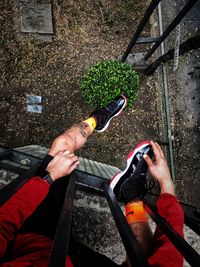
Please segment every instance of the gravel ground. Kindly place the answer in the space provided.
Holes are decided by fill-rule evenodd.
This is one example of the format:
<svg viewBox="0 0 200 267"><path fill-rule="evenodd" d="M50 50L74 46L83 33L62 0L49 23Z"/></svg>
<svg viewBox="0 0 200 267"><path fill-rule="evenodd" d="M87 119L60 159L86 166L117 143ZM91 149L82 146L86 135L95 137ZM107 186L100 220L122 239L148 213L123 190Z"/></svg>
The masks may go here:
<svg viewBox="0 0 200 267"><path fill-rule="evenodd" d="M15 1L7 1L1 4L0 43L0 74L1 78L0 85L1 98L0 102L1 114L0 120L1 132L0 141L1 145L16 147L25 145L36 144L48 147L54 138L66 128L88 116L92 110L84 101L80 89L80 81L87 68L91 66L98 61L117 58L125 49L146 7L146 1L125 1L109 0L95 1L89 0L77 1L71 0L66 2L60 1L53 1L53 11L54 35L52 44L38 41L35 35L20 33L20 22L19 3ZM124 161L124 157L137 142L143 139L159 139L160 133L158 122L159 111L156 91L153 79L141 77L140 96L134 107L128 110L119 118L115 119L107 132L100 135L95 133L89 140L85 148L80 151L81 156L121 167ZM42 114L26 113L26 94L42 95L43 99L43 105L44 109ZM143 33L147 35L149 30ZM136 47L135 52L140 48Z"/></svg>

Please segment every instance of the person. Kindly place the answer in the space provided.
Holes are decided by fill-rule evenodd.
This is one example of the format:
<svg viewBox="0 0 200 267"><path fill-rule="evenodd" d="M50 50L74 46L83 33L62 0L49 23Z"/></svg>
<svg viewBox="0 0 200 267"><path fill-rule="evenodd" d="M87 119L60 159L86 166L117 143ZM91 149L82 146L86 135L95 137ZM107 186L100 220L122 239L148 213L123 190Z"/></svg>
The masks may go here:
<svg viewBox="0 0 200 267"><path fill-rule="evenodd" d="M52 242L58 220L53 221L51 226L51 220L43 220L42 216L49 217L53 212L52 206L56 206L55 211L59 214L61 204L64 198L63 189L58 197L53 194L59 189L67 188L67 179L62 177L68 175L75 169L78 164L78 159L74 154L75 151L84 145L88 137L95 129L102 133L108 126L111 120L122 112L127 102L125 96L120 96L113 100L104 108L97 110L86 120L74 126L55 139L44 161L38 176L32 178L9 199L0 209L0 252L1 266L21 267L30 266L47 266L51 250ZM183 236L183 212L174 194L173 186L167 165L160 147L154 142L146 142L142 148L140 144L128 159L125 171L118 174L112 179L110 185L118 200L125 203L127 211L126 218L133 232L147 255L150 265L155 266L182 266L182 257L158 228L153 237L149 228L141 196L144 196L146 166L142 173L140 167L140 163L143 158L149 166L150 172L155 179L160 183L161 189L161 193L157 204L159 214L164 217L177 232ZM69 253L67 257L66 262L68 267L77 266L118 266L108 258L76 242L72 241ZM151 161L151 146L155 155L155 161ZM132 212L138 215L129 217ZM133 183L137 190L129 185ZM166 251L172 251L172 253L166 253ZM79 255L78 264L77 261L77 255ZM169 256L174 253L175 257ZM141 175L136 174L138 170ZM127 187L132 189L127 191ZM47 216L46 211L50 211ZM170 261L171 265L167 265Z"/></svg>
<svg viewBox="0 0 200 267"><path fill-rule="evenodd" d="M69 175L76 167L79 163L78 158L73 152L82 147L94 130L101 132L105 131L113 118L119 115L123 110L128 102L124 95L115 97L107 106L94 111L89 118L73 126L55 139L36 176L32 178L19 189L15 194L11 196L9 200L0 207L0 259L1 267L23 267L34 266L39 267L48 266L48 262L51 252L52 241L54 236L59 214L61 208L68 182L64 176ZM81 250L83 255L91 253L93 255L91 251L83 246ZM67 257L66 263L68 267L74 266L70 257ZM73 246L79 251L82 244L77 244ZM101 256L101 260L105 259L106 262L113 263L105 257ZM54 195L55 191L58 192L57 189L61 189L59 194ZM96 254L97 259L100 255Z"/></svg>
<svg viewBox="0 0 200 267"><path fill-rule="evenodd" d="M151 141L145 141L136 146L135 150L130 152L127 158L127 165L124 171L115 175L111 181L110 186L114 193L118 201L123 202L125 205L127 223L128 223L136 238L147 257L150 266L175 267L183 267L183 257L160 229L157 227L154 236L152 234L148 221L143 199L147 192L146 181L146 176L147 166L152 177L159 183L160 189L160 195L157 201L157 210L159 215L163 217L176 232L182 237L184 237L183 231L184 219L184 212L175 195L174 185L172 181L169 169L162 150L158 143ZM129 260L127 259L128 266L131 266ZM151 161L154 154L155 161Z"/></svg>

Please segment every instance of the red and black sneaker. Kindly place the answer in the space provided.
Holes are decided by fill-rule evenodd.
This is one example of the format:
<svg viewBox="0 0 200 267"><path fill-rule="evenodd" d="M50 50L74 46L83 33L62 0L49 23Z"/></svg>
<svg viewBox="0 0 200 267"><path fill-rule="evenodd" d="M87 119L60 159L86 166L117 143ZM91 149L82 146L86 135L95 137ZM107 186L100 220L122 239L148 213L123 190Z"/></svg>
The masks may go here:
<svg viewBox="0 0 200 267"><path fill-rule="evenodd" d="M143 157L146 154L153 158L153 150L151 145L149 141L144 141L136 146L135 150L130 152L127 158L127 165L125 170L113 176L113 177L110 183L110 187L113 191L118 201L126 203L136 199L143 199L147 192L146 183L146 175L148 167Z"/></svg>
<svg viewBox="0 0 200 267"><path fill-rule="evenodd" d="M99 132L102 132L106 130L109 125L110 121L115 117L119 115L126 106L127 104L127 100L125 96L122 95L117 97L108 104L107 106L94 111L90 116L90 117L94 117L96 119L97 123L95 130Z"/></svg>

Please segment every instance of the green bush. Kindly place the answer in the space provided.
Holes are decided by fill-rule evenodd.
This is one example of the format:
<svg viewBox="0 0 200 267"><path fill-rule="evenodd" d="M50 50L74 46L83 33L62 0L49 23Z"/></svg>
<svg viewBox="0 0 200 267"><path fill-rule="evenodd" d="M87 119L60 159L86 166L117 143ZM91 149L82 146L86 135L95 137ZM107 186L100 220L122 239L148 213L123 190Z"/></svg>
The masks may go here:
<svg viewBox="0 0 200 267"><path fill-rule="evenodd" d="M127 97L128 101L128 107L132 107L134 103L138 97L139 77L137 73L133 70L131 66L120 62L116 60L112 61L106 61L100 62L90 68L84 77L82 78L81 85L82 92L85 99L88 104L94 107L100 107L104 106L114 98L119 95L123 94Z"/></svg>

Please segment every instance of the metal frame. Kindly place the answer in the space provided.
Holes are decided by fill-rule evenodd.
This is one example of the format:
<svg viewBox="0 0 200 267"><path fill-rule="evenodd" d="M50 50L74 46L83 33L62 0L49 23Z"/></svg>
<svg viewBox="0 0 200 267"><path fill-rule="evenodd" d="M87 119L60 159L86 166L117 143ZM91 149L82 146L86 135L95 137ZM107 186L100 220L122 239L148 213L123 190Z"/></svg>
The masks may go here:
<svg viewBox="0 0 200 267"><path fill-rule="evenodd" d="M103 184L103 189L109 205L112 214L114 219L120 235L125 248L129 259L132 265L132 266L136 266L140 267L145 266L149 266L147 259L140 246L135 236L127 223L124 215L119 205L116 200L114 195L107 182Z"/></svg>
<svg viewBox="0 0 200 267"><path fill-rule="evenodd" d="M183 256L191 265L191 266L196 267L200 266L200 256L184 239L172 228L171 227L162 217L151 209L146 201L144 201L145 203L145 209L149 215L152 219L159 227L165 234L174 245L177 249Z"/></svg>
<svg viewBox="0 0 200 267"><path fill-rule="evenodd" d="M66 261L66 257L68 253L71 228L73 213L73 200L76 188L91 192L106 197L123 243L131 263L136 263L137 266L149 266L147 260L142 251L141 248L126 221L125 217L110 188L106 179L76 170L72 173L66 194L58 225L54 241L54 244L49 264L50 267L54 266L65 267ZM200 255L173 229L168 224L161 216L160 217L147 201L145 201L146 205L145 206L148 213L160 228L179 251L192 266L200 266ZM0 204L4 203L27 181L33 176L36 175L41 163L41 159L35 158L38 162L31 169L1 190L0 199ZM186 215L185 218L185 223L199 235L200 226L200 222L191 218ZM1 167L1 160L0 165Z"/></svg>
<svg viewBox="0 0 200 267"><path fill-rule="evenodd" d="M126 221L125 217L120 207L115 198L115 197L108 184L105 180L98 177L93 176L90 175L86 180L86 184L85 185L94 187L100 190L100 186L104 192L104 196L106 197L121 238L132 266L136 266L134 264L138 266L149 266L146 258L142 251L142 250L130 228ZM166 222L163 218L150 208L150 206L145 200L145 206L146 210L153 220L160 228L179 251L183 256L191 265L195 267L200 266L200 255ZM68 234L64 234L65 238L61 241L63 249L61 253L59 247L59 242L61 234L59 230L57 231L54 244L56 244L57 249L53 249L54 256L52 257L49 265L50 267L54 266L65 267L64 255L66 257L68 249L69 239L70 234L68 229L71 229L72 215L72 198L70 198L70 209L68 210L70 219L66 217L66 208L68 201L68 195L72 196L75 192L74 177L80 181L81 173L79 173L79 180L77 174L71 178L74 181L69 183L69 188L71 188L67 190L65 201L60 218L60 222L65 223L66 230ZM59 222L58 227L61 231L61 225L64 225ZM84 179L81 179L81 183L84 184ZM93 179L95 177L95 183ZM71 185L72 182L73 188Z"/></svg>
<svg viewBox="0 0 200 267"><path fill-rule="evenodd" d="M173 30L181 21L184 17L190 10L198 0L189 0L182 9L179 13L170 24L163 33L160 37L159 39L148 52L145 56L144 59L147 60L156 50L166 38Z"/></svg>
<svg viewBox="0 0 200 267"><path fill-rule="evenodd" d="M122 57L121 61L124 63L130 53L132 49L136 43L147 22L157 6L161 0L152 0L152 1L146 11L145 14L142 19L138 26L138 27L131 40L123 56Z"/></svg>
<svg viewBox="0 0 200 267"><path fill-rule="evenodd" d="M76 177L75 173L72 173L68 186L65 198L62 209L55 236L54 240L53 247L50 259L48 266L51 267L65 267L66 265L66 259L68 252L69 248L69 244L71 232L71 228L73 212L73 201L75 193L76 187Z"/></svg>
<svg viewBox="0 0 200 267"><path fill-rule="evenodd" d="M143 253L141 248L125 219L120 207L115 199L114 195L105 179L79 171L74 171L70 179L57 229L52 252L49 263L49 267L66 267L66 257L68 253L71 228L73 213L73 200L76 189L76 185L83 189L97 193L106 197L116 224L128 255L130 261L132 265L136 264L138 266L149 266L146 258ZM194 5L199 0L189 0L159 38L154 37L144 38L139 38L140 35L150 17L160 2L162 0L152 0L147 10L131 40L121 60L124 63L135 44L144 43L154 43L143 59L146 60L151 56L167 37ZM200 255L172 228L168 224L161 216L151 209L147 202L145 206L148 213L154 221L160 228L179 251L192 266L200 266ZM29 166L31 168L24 173L24 167L16 166L10 167L10 170L18 171L18 173L23 173L20 177L15 180L1 190L0 205L2 205L32 177L36 174L41 163L41 159L33 156ZM187 216L185 218L185 223L199 235L200 233L200 224ZM4 149L6 150L0 153L0 161L6 158L13 159L18 152ZM150 67L154 67L153 71L155 71L155 65L157 68L162 61L161 59L148 66L144 72L146 75L148 72ZM9 164L5 162L0 162L0 166L4 168L9 167ZM25 153L21 153L22 160L27 154Z"/></svg>
<svg viewBox="0 0 200 267"><path fill-rule="evenodd" d="M152 75L157 68L163 63L165 63L174 58L174 55L175 49L171 49L166 53L163 55L162 55L147 67L143 72L146 75ZM189 51L200 48L200 36L195 36L191 38L190 38L181 44L180 43L179 52L179 56L184 54Z"/></svg>
<svg viewBox="0 0 200 267"><path fill-rule="evenodd" d="M184 17L198 1L199 0L189 0L174 19L167 27L164 32L159 36L161 37L156 37L140 38L140 35L145 27L149 19L161 1L162 0L152 0L144 15L137 28L131 40L128 45L128 46L121 59L121 62L125 62L128 56L135 45L135 44L146 43L154 43L154 45L152 46L144 57L144 61L148 60L157 49L165 40L168 36L176 27L181 21ZM145 70L142 71L146 75L154 74L153 73L160 65L163 61L161 60L156 60L156 61L147 66ZM187 52L186 50L184 53Z"/></svg>
<svg viewBox="0 0 200 267"><path fill-rule="evenodd" d="M0 201L0 206L1 206L16 192L32 177L36 174L38 170L41 163L42 162L38 162L37 164L30 169L26 171L25 172L22 168L16 167L15 170L18 174L19 172L21 175L17 178L11 182L2 189L1 188ZM5 168L5 165L0 162L0 166L1 168ZM13 170L11 167L11 170L15 171ZM17 168L19 171L17 172ZM23 173L20 172L24 171L23 172ZM8 169L10 170L10 168Z"/></svg>
<svg viewBox="0 0 200 267"><path fill-rule="evenodd" d="M142 70L143 74L148 75L153 74L154 72L161 64L166 58L169 59L174 51L174 50L168 52L165 56L164 47L164 41L167 37L172 31L181 21L187 13L188 13L198 0L189 0L178 14L173 20L167 27L163 32L162 25L162 20L160 15L161 13L161 1L152 0L144 16L138 26L121 60L124 63L127 58L135 44L137 44L139 37L143 30L148 20L158 5L159 29L160 33L158 38L155 38L155 42L153 46L149 49L147 53L144 57L144 61L148 60L152 54L156 51L157 48L161 46L161 57L159 58ZM168 96L168 88L166 70L163 65L162 71L164 92L164 99L166 120L166 124L167 128L166 130L167 134L166 135L169 146L169 161L172 178L174 183L175 181L174 158L173 148L172 133L170 120L170 116ZM183 49L182 54L188 51L187 49ZM184 48L184 43L179 46ZM151 36L150 39L151 41Z"/></svg>

